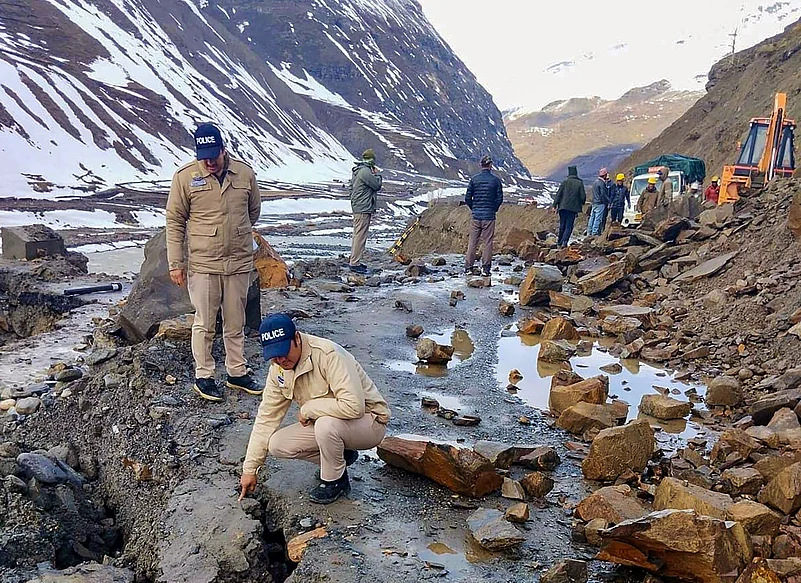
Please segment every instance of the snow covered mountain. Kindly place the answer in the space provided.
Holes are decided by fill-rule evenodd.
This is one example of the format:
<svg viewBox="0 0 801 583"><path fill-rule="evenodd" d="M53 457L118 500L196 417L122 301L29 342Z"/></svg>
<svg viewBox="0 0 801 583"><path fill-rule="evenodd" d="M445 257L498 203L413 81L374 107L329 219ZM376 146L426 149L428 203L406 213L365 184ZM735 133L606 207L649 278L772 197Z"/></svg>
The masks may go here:
<svg viewBox="0 0 801 583"><path fill-rule="evenodd" d="M427 21L417 0L3 0L0 4L0 150L5 158L3 196L96 191L118 182L165 179L192 154L191 129L199 122L213 120L223 127L233 151L254 165L260 177L299 182L348 178L352 159L367 147L375 148L381 166L423 174L456 177L469 173L479 156L489 151L510 174L527 175L507 139L501 115L488 94Z"/></svg>

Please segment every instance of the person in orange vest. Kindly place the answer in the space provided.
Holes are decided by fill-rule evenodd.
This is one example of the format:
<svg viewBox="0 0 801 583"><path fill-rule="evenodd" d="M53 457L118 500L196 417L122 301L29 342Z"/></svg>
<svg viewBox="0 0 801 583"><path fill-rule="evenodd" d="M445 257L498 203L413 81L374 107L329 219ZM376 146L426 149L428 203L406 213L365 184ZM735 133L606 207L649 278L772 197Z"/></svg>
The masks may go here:
<svg viewBox="0 0 801 583"><path fill-rule="evenodd" d="M705 191L705 200L718 204L719 196L720 192L719 179L717 176L713 176L710 184Z"/></svg>

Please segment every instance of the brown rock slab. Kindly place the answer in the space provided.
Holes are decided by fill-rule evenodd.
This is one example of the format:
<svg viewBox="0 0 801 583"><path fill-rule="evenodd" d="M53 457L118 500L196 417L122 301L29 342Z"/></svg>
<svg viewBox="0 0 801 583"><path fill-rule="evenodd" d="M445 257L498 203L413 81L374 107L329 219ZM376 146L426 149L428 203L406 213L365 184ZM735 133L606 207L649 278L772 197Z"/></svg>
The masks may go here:
<svg viewBox="0 0 801 583"><path fill-rule="evenodd" d="M327 536L327 531L324 527L320 527L311 531L304 533L289 540L287 544L287 552L289 559L296 563L299 563L310 541Z"/></svg>
<svg viewBox="0 0 801 583"><path fill-rule="evenodd" d="M542 340L563 340L576 341L580 340L580 336L576 329L569 321L562 317L557 316L548 321L545 325L541 333Z"/></svg>
<svg viewBox="0 0 801 583"><path fill-rule="evenodd" d="M560 415L568 408L580 402L599 404L605 403L608 397L609 385L609 378L603 375L599 375L570 385L554 386L551 388L549 396L549 408L553 415Z"/></svg>
<svg viewBox="0 0 801 583"><path fill-rule="evenodd" d="M515 309L514 305L504 300L500 300L498 308L499 313L503 316L510 317L514 315Z"/></svg>
<svg viewBox="0 0 801 583"><path fill-rule="evenodd" d="M689 221L683 217L673 216L667 218L656 225L653 234L656 238L664 242L675 241L678 236L681 232L689 227Z"/></svg>
<svg viewBox="0 0 801 583"><path fill-rule="evenodd" d="M682 401L666 396L658 394L648 394L643 396L639 408L641 412L661 420L667 420L682 419L689 415L692 409L692 405L690 402Z"/></svg>
<svg viewBox="0 0 801 583"><path fill-rule="evenodd" d="M453 346L441 345L436 343L433 339L425 338L418 341L416 348L417 356L419 360L432 364L446 364L452 359L455 348Z"/></svg>
<svg viewBox="0 0 801 583"><path fill-rule="evenodd" d="M605 543L596 558L618 564L642 568L662 577L704 583L732 583L749 563L752 557L751 541L741 524L698 514L692 510L662 510L638 519L625 521L601 533Z"/></svg>
<svg viewBox="0 0 801 583"><path fill-rule="evenodd" d="M595 519L603 519L612 524L617 524L626 520L639 518L647 514L645 508L634 495L630 487L626 485L610 486L601 488L580 502L576 508L576 515L582 520L588 522Z"/></svg>
<svg viewBox="0 0 801 583"><path fill-rule="evenodd" d="M741 467L726 469L721 475L721 480L730 485L730 494L734 496L747 495L757 495L763 484L764 479L758 470L753 468Z"/></svg>
<svg viewBox="0 0 801 583"><path fill-rule="evenodd" d="M789 467L795 463L801 460L801 453L795 456L789 455L768 455L754 463L754 467L763 477L765 482L769 482L779 474L783 470Z"/></svg>
<svg viewBox="0 0 801 583"><path fill-rule="evenodd" d="M530 498L541 498L547 495L554 487L554 481L548 476L541 472L531 472L520 480L520 484Z"/></svg>
<svg viewBox="0 0 801 583"><path fill-rule="evenodd" d="M602 430L593 440L588 454L582 463L582 471L587 479L596 480L614 480L622 474L629 472L639 473L643 470L654 452L655 444L654 433L647 420L635 420L625 425Z"/></svg>
<svg viewBox="0 0 801 583"><path fill-rule="evenodd" d="M556 451L551 446L540 446L519 458L515 463L527 468L534 470L543 470L550 471L555 469L560 462L560 459Z"/></svg>
<svg viewBox="0 0 801 583"><path fill-rule="evenodd" d="M561 291L564 279L560 270L553 266L539 264L531 267L526 277L520 287L520 304L524 306L547 304L550 298L548 292L551 291Z"/></svg>
<svg viewBox="0 0 801 583"><path fill-rule="evenodd" d="M606 267L591 273L580 278L577 283L578 292L584 295L596 295L606 290L620 282L630 273L630 269L628 265L625 261L619 261Z"/></svg>
<svg viewBox="0 0 801 583"><path fill-rule="evenodd" d="M615 316L623 318L634 318L640 321L646 329L652 328L656 323L656 316L654 310L648 307L623 304L621 305L613 305L605 306L599 310L599 317L603 319L611 316Z"/></svg>
<svg viewBox="0 0 801 583"><path fill-rule="evenodd" d="M259 275L259 284L261 289L276 288L280 288L287 287L289 280L289 270L287 264L269 243L257 232L253 230L253 239L257 247L254 253L254 266Z"/></svg>
<svg viewBox="0 0 801 583"><path fill-rule="evenodd" d="M798 417L794 411L788 408L782 408L776 411L770 421L768 422L767 427L777 433L787 431L795 430L801 427Z"/></svg>
<svg viewBox="0 0 801 583"><path fill-rule="evenodd" d="M576 348L568 342L563 340L555 341L546 340L540 343L540 349L538 355L538 360L547 363L557 364L569 361L572 356L576 353Z"/></svg>
<svg viewBox="0 0 801 583"><path fill-rule="evenodd" d="M508 469L524 456L533 452L540 448L540 446L534 445L510 444L485 440L480 440L474 444L473 451L486 458L497 468L504 469Z"/></svg>
<svg viewBox="0 0 801 583"><path fill-rule="evenodd" d="M750 535L769 536L774 536L778 533L782 518L780 515L766 506L757 502L749 500L741 500L728 507L728 519L741 523L745 529Z"/></svg>
<svg viewBox="0 0 801 583"><path fill-rule="evenodd" d="M556 425L561 428L575 435L582 435L586 432L594 429L599 430L617 426L617 421L610 410L610 405L579 402L563 411L557 420Z"/></svg>
<svg viewBox="0 0 801 583"><path fill-rule="evenodd" d="M612 335L620 335L627 334L636 330L642 328L642 324L637 318L623 317L610 315L603 319L600 324L601 330L606 333Z"/></svg>
<svg viewBox="0 0 801 583"><path fill-rule="evenodd" d="M709 383L705 398L706 404L714 406L737 406L742 400L742 389L740 381L736 378L731 376L723 375L715 378Z"/></svg>
<svg viewBox="0 0 801 583"><path fill-rule="evenodd" d="M796 558L782 559L767 559L767 563L770 568L784 579L795 576L801 575L801 557L794 557Z"/></svg>
<svg viewBox="0 0 801 583"><path fill-rule="evenodd" d="M715 275L725 267L739 252L732 252L717 257L704 262L692 269L682 273L672 280L674 283L685 282L692 282Z"/></svg>
<svg viewBox="0 0 801 583"><path fill-rule="evenodd" d="M761 449L762 445L757 441L747 434L744 430L736 428L730 428L722 433L713 448L711 454L712 459L723 461L732 452L738 452L743 458L747 458L753 453Z"/></svg>
<svg viewBox="0 0 801 583"><path fill-rule="evenodd" d="M778 574L769 567L767 559L760 557L753 560L746 568L741 575L737 578L736 583L782 583Z"/></svg>
<svg viewBox="0 0 801 583"><path fill-rule="evenodd" d="M519 482L508 477L504 477L501 492L501 496L508 499L517 500L526 500L526 495L525 491Z"/></svg>
<svg viewBox="0 0 801 583"><path fill-rule="evenodd" d="M525 538L521 532L504 518L504 513L493 509L479 508L470 515L467 519L468 528L472 536L480 546L492 551L501 550L517 546L524 542Z"/></svg>
<svg viewBox="0 0 801 583"><path fill-rule="evenodd" d="M164 320L159 323L156 337L163 338L167 340L178 341L189 341L191 338L191 331L194 319L194 314L187 314Z"/></svg>
<svg viewBox="0 0 801 583"><path fill-rule="evenodd" d="M496 472L492 463L482 456L468 449L424 441L409 440L396 437L386 437L378 447L378 456L388 464L426 477L439 484L457 493L472 497L481 497L500 488L503 480Z"/></svg>
<svg viewBox="0 0 801 583"><path fill-rule="evenodd" d="M573 301L571 296L555 291L549 291L549 304L552 308L570 311L572 310Z"/></svg>
<svg viewBox="0 0 801 583"><path fill-rule="evenodd" d="M789 388L781 390L759 400L752 404L749 408L749 413L752 417L755 424L762 425L767 424L775 412L782 408L788 408L793 409L801 403L801 388Z"/></svg>
<svg viewBox="0 0 801 583"><path fill-rule="evenodd" d="M533 335L540 334L545 325L543 321L535 317L527 317L517 322L518 333L529 335Z"/></svg>
<svg viewBox="0 0 801 583"><path fill-rule="evenodd" d="M781 471L763 488L758 497L758 501L786 514L792 514L801 509L801 462L797 462Z"/></svg>
<svg viewBox="0 0 801 583"><path fill-rule="evenodd" d="M594 546L599 547L603 544L603 540L600 534L601 531L609 528L610 524L606 519L600 518L595 518L587 523L584 530L585 537L588 543Z"/></svg>
<svg viewBox="0 0 801 583"><path fill-rule="evenodd" d="M424 332L424 328L419 325L411 325L406 327L406 336L410 338L415 339L419 338Z"/></svg>
<svg viewBox="0 0 801 583"><path fill-rule="evenodd" d="M528 503L522 502L509 507L505 512L504 516L507 521L515 523L524 523L529 519L530 513Z"/></svg>
<svg viewBox="0 0 801 583"><path fill-rule="evenodd" d="M734 503L729 495L708 490L691 483L684 483L677 479L668 477L662 480L657 488L654 500L653 507L656 510L676 509L683 510L695 510L699 515L709 516L723 520L728 520L728 508Z"/></svg>
<svg viewBox="0 0 801 583"><path fill-rule="evenodd" d="M557 562L540 577L540 583L586 583L588 579L588 573L586 561L571 559L565 559Z"/></svg>

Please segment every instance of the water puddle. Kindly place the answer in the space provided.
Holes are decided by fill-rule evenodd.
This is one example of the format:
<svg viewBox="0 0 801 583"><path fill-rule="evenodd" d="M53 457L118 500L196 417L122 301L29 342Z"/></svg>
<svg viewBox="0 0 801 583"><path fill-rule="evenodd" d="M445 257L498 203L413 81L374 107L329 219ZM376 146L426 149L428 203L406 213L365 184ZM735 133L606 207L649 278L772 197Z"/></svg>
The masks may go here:
<svg viewBox="0 0 801 583"><path fill-rule="evenodd" d="M449 345L454 347L453 360L447 364L430 364L415 360L416 356L413 352L408 360L394 361L384 364L391 370L411 373L434 378L438 378L447 376L449 368L467 360L472 356L475 350L475 346L468 332L460 328L455 328L442 333L436 332L426 333L420 338L429 338L441 345Z"/></svg>
<svg viewBox="0 0 801 583"><path fill-rule="evenodd" d="M459 540L455 537L445 543L437 541L431 543L417 551L418 557L423 561L429 564L431 568L445 570L449 573L461 574L472 570L471 565L492 560L496 556L479 546L469 535L465 535L463 539Z"/></svg>
<svg viewBox="0 0 801 583"><path fill-rule="evenodd" d="M610 400L616 398L629 404L628 420L644 416L637 410L642 397L647 394L663 393L682 401L693 401L695 409L705 409L701 399L706 391L704 385L679 381L670 372L637 360L617 358L607 353L605 348L614 343L612 339L606 338L594 343L590 352L580 352L567 363L561 365L538 362L540 338L531 334L500 337L498 350L499 362L496 372L496 379L500 387L505 388L509 385L509 372L516 368L524 377L515 383L517 390L512 392L529 405L547 412L551 377L562 368L571 368L578 374L585 378L606 374L610 378L609 389ZM655 426L662 428L662 435L657 438L662 445L669 445L671 441L679 442L696 436L703 430L699 418L691 416L689 420L662 421L646 417ZM609 365L619 365L619 372L611 372L600 369Z"/></svg>

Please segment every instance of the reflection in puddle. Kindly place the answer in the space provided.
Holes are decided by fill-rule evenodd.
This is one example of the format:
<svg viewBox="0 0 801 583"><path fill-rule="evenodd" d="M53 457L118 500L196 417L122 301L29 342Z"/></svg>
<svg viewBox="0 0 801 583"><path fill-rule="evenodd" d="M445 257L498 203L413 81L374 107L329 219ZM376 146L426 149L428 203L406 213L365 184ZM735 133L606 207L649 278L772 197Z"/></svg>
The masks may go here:
<svg viewBox="0 0 801 583"><path fill-rule="evenodd" d="M440 407L461 412L467 409L460 399L459 397L433 392L422 392L419 396L434 399L439 402Z"/></svg>
<svg viewBox="0 0 801 583"><path fill-rule="evenodd" d="M635 359L623 360L610 355L602 349L615 341L610 338L601 339L589 352L580 353L568 363L554 365L538 362L539 337L530 335L500 337L498 352L499 362L496 372L496 379L500 386L507 387L509 371L515 368L522 373L523 379L517 383L517 395L529 405L547 411L551 377L561 368L574 368L578 374L586 378L598 375L606 375L610 378L609 396L630 404L628 420L640 417L638 407L643 395L659 392L653 386L666 388L671 397L680 400L688 400L684 392L694 389L698 397L705 393L704 385L685 383L675 380L670 373ZM662 428L666 439L677 438L687 439L696 435L700 429L698 418L689 420L661 421L649 417L651 424ZM600 369L612 364L622 365L622 370L614 375ZM695 408L704 407L694 396Z"/></svg>
<svg viewBox="0 0 801 583"><path fill-rule="evenodd" d="M448 370L446 365L431 365L423 363L416 363L404 361L396 361L387 363L387 367L392 370L397 371L407 372L433 378L443 377L447 376Z"/></svg>
<svg viewBox="0 0 801 583"><path fill-rule="evenodd" d="M455 551L446 545L438 542L435 542L428 545L427 548L435 554L438 555L452 554L456 554L456 551Z"/></svg>
<svg viewBox="0 0 801 583"><path fill-rule="evenodd" d="M449 573L462 573L470 569L470 565L489 561L498 556L479 546L470 535L466 534L462 540L457 540L454 536L453 540L448 540L447 544L440 542L433 542L418 551L419 558L423 561L443 566Z"/></svg>

